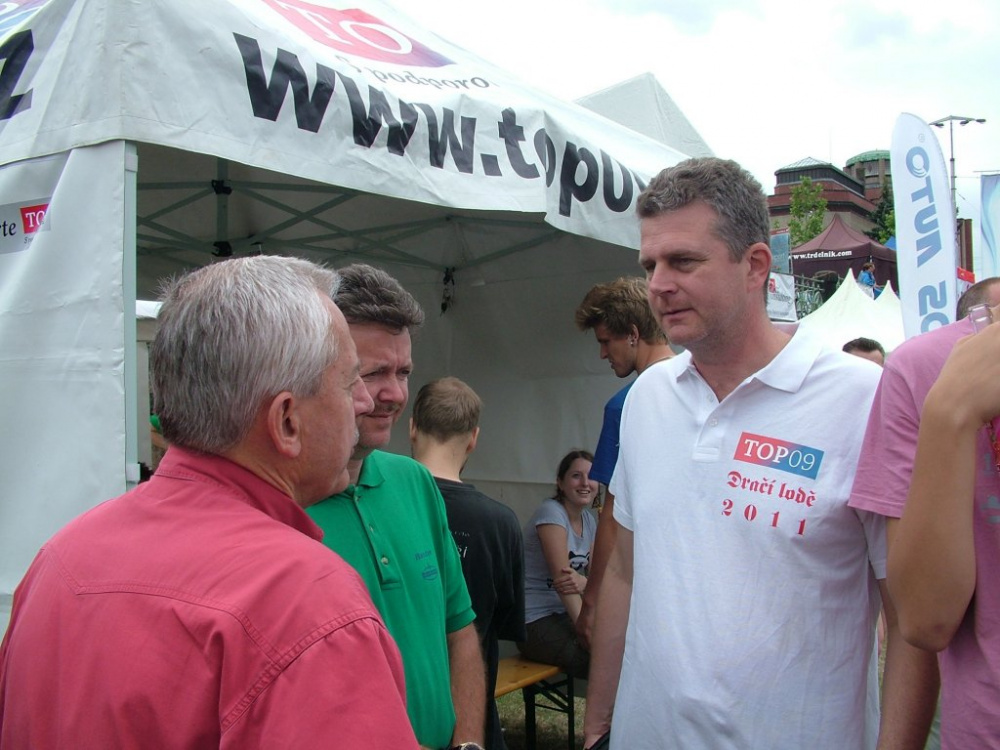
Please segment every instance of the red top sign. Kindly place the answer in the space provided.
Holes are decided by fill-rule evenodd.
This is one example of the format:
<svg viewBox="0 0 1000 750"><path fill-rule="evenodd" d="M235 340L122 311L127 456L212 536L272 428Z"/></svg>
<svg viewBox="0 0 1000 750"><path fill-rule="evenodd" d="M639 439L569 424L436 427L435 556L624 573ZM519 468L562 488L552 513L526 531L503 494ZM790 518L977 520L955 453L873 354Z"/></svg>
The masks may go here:
<svg viewBox="0 0 1000 750"><path fill-rule="evenodd" d="M361 10L349 9L339 10L299 0L262 0L298 28L317 41L344 53L382 62L419 67L439 67L450 64L451 60L430 49L379 19Z"/></svg>

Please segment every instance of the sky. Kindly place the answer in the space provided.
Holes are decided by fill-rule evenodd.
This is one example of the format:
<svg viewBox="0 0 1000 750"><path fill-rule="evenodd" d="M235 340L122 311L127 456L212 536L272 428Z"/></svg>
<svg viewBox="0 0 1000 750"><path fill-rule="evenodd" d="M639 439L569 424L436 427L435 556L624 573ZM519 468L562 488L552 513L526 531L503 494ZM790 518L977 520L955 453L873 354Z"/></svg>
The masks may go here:
<svg viewBox="0 0 1000 750"><path fill-rule="evenodd" d="M931 122L950 115L987 119L986 124L953 125L959 214L978 221L979 172L1000 170L1000 4L994 0L833 0L823 3L786 0L477 0L387 0L391 5L446 39L562 99L572 100L649 71L654 75L716 155L739 161L773 193L776 170L809 156L843 168L848 159L864 151L889 148L896 118L905 111ZM950 157L948 125L937 131L946 162Z"/></svg>

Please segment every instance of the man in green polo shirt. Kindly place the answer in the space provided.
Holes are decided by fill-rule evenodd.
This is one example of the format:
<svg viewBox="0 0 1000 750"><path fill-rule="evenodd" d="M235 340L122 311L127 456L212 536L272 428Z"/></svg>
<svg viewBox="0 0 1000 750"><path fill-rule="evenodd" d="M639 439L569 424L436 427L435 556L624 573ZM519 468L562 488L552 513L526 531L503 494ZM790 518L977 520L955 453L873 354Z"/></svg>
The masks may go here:
<svg viewBox="0 0 1000 750"><path fill-rule="evenodd" d="M359 355L362 377L376 407L358 421L359 441L348 467L351 483L346 490L311 507L308 512L324 531L324 543L350 563L365 581L374 602L402 653L406 682L408 712L419 743L433 749L464 745L474 748L484 741L485 674L474 618L455 543L449 531L443 500L432 476L422 465L407 457L381 451L408 400L408 378L412 369L410 329L423 323L423 313L415 299L384 271L359 263L340 270L341 286L334 299L346 318Z"/></svg>

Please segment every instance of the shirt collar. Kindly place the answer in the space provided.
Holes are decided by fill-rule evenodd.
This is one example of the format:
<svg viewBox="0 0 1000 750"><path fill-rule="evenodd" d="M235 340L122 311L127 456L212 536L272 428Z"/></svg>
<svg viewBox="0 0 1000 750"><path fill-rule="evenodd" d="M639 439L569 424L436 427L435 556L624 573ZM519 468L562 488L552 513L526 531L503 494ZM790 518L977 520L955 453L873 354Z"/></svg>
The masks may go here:
<svg viewBox="0 0 1000 750"><path fill-rule="evenodd" d="M800 327L798 323L774 323L778 329L792 337L768 364L750 376L748 380L757 380L768 387L789 392L795 392L802 386L822 347L822 342ZM691 377L703 379L693 361L689 351L685 351L676 357L677 367L674 373L675 380L679 381Z"/></svg>
<svg viewBox="0 0 1000 750"><path fill-rule="evenodd" d="M357 484L359 486L369 488L380 486L385 480L376 454L381 453L376 449L364 459L362 465Z"/></svg>
<svg viewBox="0 0 1000 750"><path fill-rule="evenodd" d="M787 324L775 324L782 332L792 335L790 339L778 354L766 365L752 376L765 385L775 389L793 393L800 389L822 348L822 342L816 337L812 336L797 323Z"/></svg>
<svg viewBox="0 0 1000 750"><path fill-rule="evenodd" d="M221 496L228 496L262 512L271 518L295 529L316 540L322 540L323 533L294 500L246 468L222 456L202 453L172 445L168 449L157 469L152 481L162 478L197 482L216 486Z"/></svg>

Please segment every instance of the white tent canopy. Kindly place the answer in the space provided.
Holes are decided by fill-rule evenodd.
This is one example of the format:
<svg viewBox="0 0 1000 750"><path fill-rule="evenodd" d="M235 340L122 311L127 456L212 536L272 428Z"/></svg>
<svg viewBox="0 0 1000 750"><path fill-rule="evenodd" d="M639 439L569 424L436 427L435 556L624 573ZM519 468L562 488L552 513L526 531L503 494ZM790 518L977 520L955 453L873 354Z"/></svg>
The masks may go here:
<svg viewBox="0 0 1000 750"><path fill-rule="evenodd" d="M868 297L857 284L852 274L849 270L846 277L831 297L816 310L803 318L799 322L802 327L820 335L829 346L838 349L855 338L864 337L878 341L889 353L905 340L900 302L889 284L876 301Z"/></svg>
<svg viewBox="0 0 1000 750"><path fill-rule="evenodd" d="M136 436L145 430L147 405L136 402L134 299L154 294L161 278L224 256L263 252L300 255L336 265L363 259L393 272L424 303L429 320L415 342L416 376L411 388L443 373L463 377L484 396L483 437L466 475L508 501L536 503L566 449L595 444L603 401L620 385L597 357L592 338L575 331L572 311L591 284L635 271L635 198L645 180L683 155L574 105L543 95L373 0L340 11L330 0L35 0L0 5L0 264L0 398L6 419L0 442L0 598L9 594L41 542L72 516L123 489L136 476Z"/></svg>
<svg viewBox="0 0 1000 750"><path fill-rule="evenodd" d="M647 72L575 100L581 105L610 119L691 156L712 156L713 152L667 92L652 74Z"/></svg>

